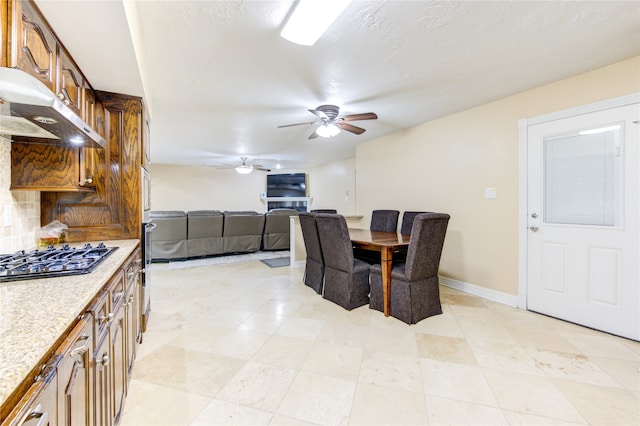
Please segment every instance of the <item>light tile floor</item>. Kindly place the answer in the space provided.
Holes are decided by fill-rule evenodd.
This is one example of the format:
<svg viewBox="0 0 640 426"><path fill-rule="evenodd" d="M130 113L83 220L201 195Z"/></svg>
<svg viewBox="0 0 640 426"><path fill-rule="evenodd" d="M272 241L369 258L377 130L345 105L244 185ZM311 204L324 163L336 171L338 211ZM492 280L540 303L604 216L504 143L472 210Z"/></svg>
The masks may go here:
<svg viewBox="0 0 640 426"><path fill-rule="evenodd" d="M441 287L443 313L411 326L364 306L350 312L320 297L302 283L303 269L270 268L258 261L170 270L167 264L153 264L151 274L152 311L149 327L139 348L121 425L125 426L162 425L464 425L556 425L560 424L633 425L640 424L640 343L613 336Z"/></svg>

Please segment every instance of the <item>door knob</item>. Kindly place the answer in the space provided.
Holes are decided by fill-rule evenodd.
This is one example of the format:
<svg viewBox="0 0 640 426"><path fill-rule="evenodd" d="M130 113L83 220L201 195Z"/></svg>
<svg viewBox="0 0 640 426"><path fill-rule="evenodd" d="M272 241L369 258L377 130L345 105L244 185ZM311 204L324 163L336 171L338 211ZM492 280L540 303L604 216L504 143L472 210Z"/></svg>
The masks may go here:
<svg viewBox="0 0 640 426"><path fill-rule="evenodd" d="M539 226L530 226L529 229L533 232L537 232L539 228L537 227Z"/></svg>
<svg viewBox="0 0 640 426"><path fill-rule="evenodd" d="M537 219L538 215L536 212L532 212L534 213L531 213L531 217L535 219L536 217Z"/></svg>

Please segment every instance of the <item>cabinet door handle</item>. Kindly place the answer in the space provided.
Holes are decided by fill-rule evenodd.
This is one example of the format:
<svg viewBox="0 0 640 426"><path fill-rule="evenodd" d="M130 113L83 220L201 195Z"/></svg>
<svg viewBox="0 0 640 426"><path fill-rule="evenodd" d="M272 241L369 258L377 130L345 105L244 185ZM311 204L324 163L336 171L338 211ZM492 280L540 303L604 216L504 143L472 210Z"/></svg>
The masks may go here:
<svg viewBox="0 0 640 426"><path fill-rule="evenodd" d="M38 426L43 426L47 424L48 417L48 413L46 412L41 411L41 406L39 403L34 410L26 416L26 417L22 423L25 424L33 419L39 419L37 424L35 425Z"/></svg>
<svg viewBox="0 0 640 426"><path fill-rule="evenodd" d="M85 178L84 181L79 182L79 186L91 186L93 183L93 176L92 174Z"/></svg>
<svg viewBox="0 0 640 426"><path fill-rule="evenodd" d="M89 348L90 341L88 335L82 335L78 340L79 343L82 339L84 342L82 345L71 350L70 354L71 358L77 355L84 355L84 353L86 353Z"/></svg>
<svg viewBox="0 0 640 426"><path fill-rule="evenodd" d="M106 366L108 365L110 361L110 357L105 353L102 357L100 361L100 362L102 366Z"/></svg>
<svg viewBox="0 0 640 426"><path fill-rule="evenodd" d="M100 317L97 319L101 322L109 322L113 320L114 316L113 312L106 315L107 316Z"/></svg>

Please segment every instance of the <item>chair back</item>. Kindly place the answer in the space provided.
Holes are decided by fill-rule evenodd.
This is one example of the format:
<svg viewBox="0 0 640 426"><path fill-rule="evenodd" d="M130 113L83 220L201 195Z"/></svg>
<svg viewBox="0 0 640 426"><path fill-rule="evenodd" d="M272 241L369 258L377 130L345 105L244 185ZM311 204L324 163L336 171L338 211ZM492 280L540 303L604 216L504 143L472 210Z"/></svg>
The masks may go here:
<svg viewBox="0 0 640 426"><path fill-rule="evenodd" d="M303 212L298 214L299 219L303 236L304 243L307 255L307 257L316 261L322 264L324 264L316 222L315 213L305 213Z"/></svg>
<svg viewBox="0 0 640 426"><path fill-rule="evenodd" d="M413 226L405 264L405 274L410 281L424 279L437 275L448 222L450 218L449 214L437 213L424 213L416 216Z"/></svg>
<svg viewBox="0 0 640 426"><path fill-rule="evenodd" d="M405 211L403 214L400 233L410 235L412 230L413 223L416 216L423 213L428 213L423 211Z"/></svg>
<svg viewBox="0 0 640 426"><path fill-rule="evenodd" d="M398 220L399 212L398 210L373 210L372 213L370 228L371 231L397 232L397 224Z"/></svg>
<svg viewBox="0 0 640 426"><path fill-rule="evenodd" d="M353 248L344 216L337 214L327 214L317 213L316 218L319 238L326 267L348 272L352 272L354 268L354 263Z"/></svg>

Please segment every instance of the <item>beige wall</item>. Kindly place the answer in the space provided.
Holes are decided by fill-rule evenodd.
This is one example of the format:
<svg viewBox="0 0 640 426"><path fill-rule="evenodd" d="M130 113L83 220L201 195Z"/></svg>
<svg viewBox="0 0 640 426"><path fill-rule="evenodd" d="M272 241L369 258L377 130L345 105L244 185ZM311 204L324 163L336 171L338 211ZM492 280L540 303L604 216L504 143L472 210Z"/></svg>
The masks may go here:
<svg viewBox="0 0 640 426"><path fill-rule="evenodd" d="M233 170L219 170L209 167L179 166L152 164L150 171L151 179L151 204L152 210L181 210L185 211L194 210L247 210L264 211L264 205L260 199L260 193L265 191L266 181L265 172L253 172L247 175L240 175Z"/></svg>
<svg viewBox="0 0 640 426"><path fill-rule="evenodd" d="M356 199L355 182L355 158L339 161L319 167L313 168L308 171L309 193L312 197L311 204L311 209L335 209L340 213L344 215L351 215L355 214Z"/></svg>
<svg viewBox="0 0 640 426"><path fill-rule="evenodd" d="M40 191L10 191L11 177L11 142L7 139L0 137L0 221L1 225L0 232L0 253L11 253L23 249L31 248L36 246L35 232L40 226ZM7 223L5 213L10 210L11 222Z"/></svg>
<svg viewBox="0 0 640 426"><path fill-rule="evenodd" d="M517 295L518 281L518 120L640 91L640 57L626 61L512 96L359 145L356 150L356 171L357 213L369 216L372 209L387 208L446 212L451 215L440 271L442 275L464 282L513 295ZM485 188L496 188L497 199L485 199Z"/></svg>
<svg viewBox="0 0 640 426"><path fill-rule="evenodd" d="M260 198L260 194L266 191L266 173L255 171L248 175L240 175L233 170L218 170L206 167L180 166L153 164L150 171L152 183L151 188L151 202L152 210L199 210L204 209L227 210L254 210L260 212L266 211L266 205ZM308 194L311 198L311 208L335 208L343 214L353 214L355 210L355 159L350 159L307 170L275 170L270 173L286 173L303 172L307 173Z"/></svg>

